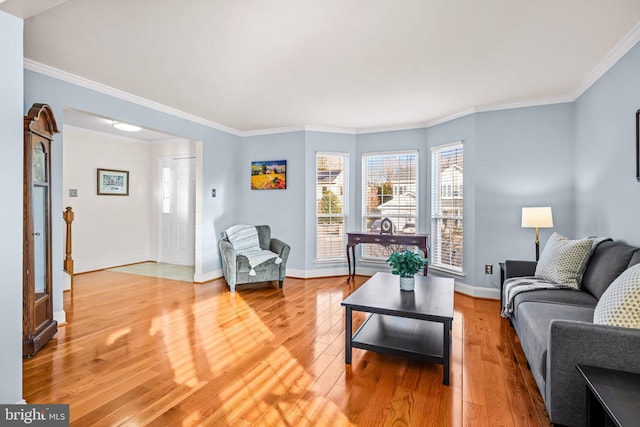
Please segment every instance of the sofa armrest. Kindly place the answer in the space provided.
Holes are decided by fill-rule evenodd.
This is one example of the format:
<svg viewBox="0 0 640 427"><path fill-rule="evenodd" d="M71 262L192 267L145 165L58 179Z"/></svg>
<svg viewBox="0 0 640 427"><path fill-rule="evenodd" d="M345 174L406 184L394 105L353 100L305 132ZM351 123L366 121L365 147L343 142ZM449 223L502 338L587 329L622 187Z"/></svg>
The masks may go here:
<svg viewBox="0 0 640 427"><path fill-rule="evenodd" d="M288 256L290 252L290 246L282 241L276 238L272 238L270 244L270 250L273 252L278 254L284 263L287 261Z"/></svg>
<svg viewBox="0 0 640 427"><path fill-rule="evenodd" d="M235 285L236 281L237 266L236 263L236 254L231 243L225 239L219 241L219 248L221 253L223 272L225 278L230 285Z"/></svg>
<svg viewBox="0 0 640 427"><path fill-rule="evenodd" d="M512 260L505 260L505 279L516 277L530 276L534 275L537 263L534 261Z"/></svg>
<svg viewBox="0 0 640 427"><path fill-rule="evenodd" d="M546 385L546 407L552 422L567 425L585 425L586 401L585 383L576 368L576 364L582 364L637 373L640 373L640 329L627 328L564 320L553 320L549 325Z"/></svg>

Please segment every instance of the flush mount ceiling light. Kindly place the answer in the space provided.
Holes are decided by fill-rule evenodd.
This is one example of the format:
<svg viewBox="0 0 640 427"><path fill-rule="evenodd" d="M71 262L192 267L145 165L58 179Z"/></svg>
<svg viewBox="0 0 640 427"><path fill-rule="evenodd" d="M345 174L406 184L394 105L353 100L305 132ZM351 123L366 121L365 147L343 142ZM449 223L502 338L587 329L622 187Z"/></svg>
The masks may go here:
<svg viewBox="0 0 640 427"><path fill-rule="evenodd" d="M142 130L142 127L129 124L115 121L113 123L112 121L112 126L116 128L117 129L128 132L138 132Z"/></svg>

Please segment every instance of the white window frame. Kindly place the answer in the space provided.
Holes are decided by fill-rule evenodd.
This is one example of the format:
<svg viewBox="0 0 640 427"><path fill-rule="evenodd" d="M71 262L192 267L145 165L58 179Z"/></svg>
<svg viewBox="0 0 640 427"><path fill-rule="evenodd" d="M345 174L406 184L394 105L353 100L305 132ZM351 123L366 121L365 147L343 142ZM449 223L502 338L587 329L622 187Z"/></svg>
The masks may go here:
<svg viewBox="0 0 640 427"><path fill-rule="evenodd" d="M431 149L431 174L432 178L431 199L431 250L430 254L429 265L435 269L462 275L464 259L463 255L464 241L464 209L460 209L460 215L448 214L450 215L441 214L442 200L455 198L454 194L459 193L464 205L464 197L463 193L464 181L464 152L463 141L457 141L452 143L436 146ZM443 254L442 249L443 236L441 236L442 222L449 220L457 221L462 229L460 257L460 267L443 262ZM458 148L462 149L463 167L463 180L462 184L457 183L447 184L445 188L441 183L442 176L437 166L438 161L436 157L446 151Z"/></svg>
<svg viewBox="0 0 640 427"><path fill-rule="evenodd" d="M368 175L369 169L367 160L373 157L411 155L415 156L415 215L394 215L389 217L393 220L395 218L402 219L413 220L414 228L414 232L409 234L415 234L417 231L420 215L419 209L420 187L419 158L419 150L397 150L399 151L375 152L362 153L362 173L361 194L362 198L361 203L361 231L367 232L367 224L368 219L373 218L380 220L386 216L385 214L371 215L367 212L368 198ZM387 257L377 256L371 256L367 254L367 245L363 245L362 256L363 260L378 262L384 262ZM392 193L394 197L401 195L396 193L397 186L394 185ZM411 192L406 185L402 194Z"/></svg>
<svg viewBox="0 0 640 427"><path fill-rule="evenodd" d="M315 189L316 195L314 199L315 209L316 214L315 227L316 243L315 248L316 252L315 263L326 263L345 262L345 255L344 251L347 243L347 237L346 233L347 229L349 212L349 192L350 176L349 172L350 160L350 155L346 152L331 152L317 151L315 159ZM342 194L334 194L338 197L342 198L342 212L339 214L322 214L318 212L318 204L320 201L318 198L319 191L318 180L318 173L319 159L322 157L338 157L342 158L343 164L343 169L342 173L343 177L342 190ZM330 256L319 256L320 253L327 250L320 250L326 236L320 234L320 228L319 226L321 218L342 218L342 228L338 227L338 235L341 239L340 242L332 252ZM321 185L320 191L322 194L328 185Z"/></svg>

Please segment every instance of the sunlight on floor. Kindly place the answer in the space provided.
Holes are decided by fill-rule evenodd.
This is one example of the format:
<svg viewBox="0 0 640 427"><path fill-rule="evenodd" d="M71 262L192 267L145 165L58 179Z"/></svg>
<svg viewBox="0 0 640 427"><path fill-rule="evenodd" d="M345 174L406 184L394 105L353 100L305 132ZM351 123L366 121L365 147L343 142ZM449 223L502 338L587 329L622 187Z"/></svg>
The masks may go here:
<svg viewBox="0 0 640 427"><path fill-rule="evenodd" d="M176 383L192 387L200 386L195 360L195 352L203 350L207 357L209 369L215 376L233 375L234 366L254 366L251 370L240 374L232 385L218 391L218 397L222 404L219 410L205 418L197 411L190 412L182 425L191 425L215 423L223 420L230 425L246 423L284 424L288 425L347 426L352 424L335 403L326 397L327 384L318 384L320 375L330 365L324 361L316 368L321 372L307 371L285 346L278 342L278 338L238 293L232 294L225 293L220 295L231 310L218 314L216 303L210 300L193 304L191 314L179 307L153 319L149 333L162 338ZM172 339L172 336L185 336L184 329L190 321L195 322L196 337L211 328L218 328L225 337L208 348L195 348L184 341ZM274 310L273 316L283 315Z"/></svg>

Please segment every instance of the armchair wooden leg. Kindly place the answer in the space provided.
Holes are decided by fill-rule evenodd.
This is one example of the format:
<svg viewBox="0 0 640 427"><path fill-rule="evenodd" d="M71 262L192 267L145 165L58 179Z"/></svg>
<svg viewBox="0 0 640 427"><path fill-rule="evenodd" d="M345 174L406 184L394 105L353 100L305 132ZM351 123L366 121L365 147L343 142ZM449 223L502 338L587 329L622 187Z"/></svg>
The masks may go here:
<svg viewBox="0 0 640 427"><path fill-rule="evenodd" d="M283 285L283 280L279 280L279 289L282 289Z"/></svg>

